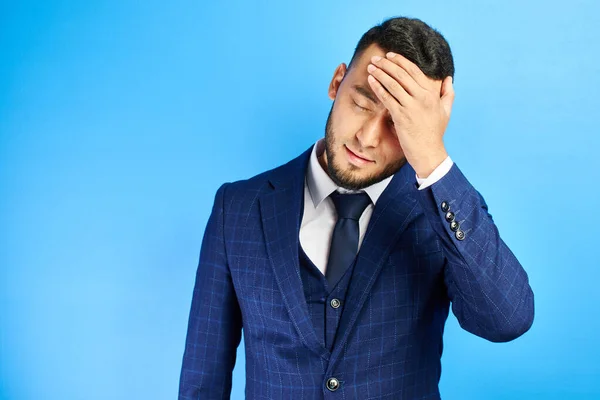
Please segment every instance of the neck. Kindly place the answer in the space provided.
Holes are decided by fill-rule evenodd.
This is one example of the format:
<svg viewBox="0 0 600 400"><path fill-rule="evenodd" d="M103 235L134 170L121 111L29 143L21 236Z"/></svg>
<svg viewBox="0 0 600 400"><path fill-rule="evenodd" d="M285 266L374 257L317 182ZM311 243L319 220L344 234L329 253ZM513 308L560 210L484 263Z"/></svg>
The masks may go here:
<svg viewBox="0 0 600 400"><path fill-rule="evenodd" d="M318 156L318 161L324 171L329 175L327 164L327 162L326 151L324 150L321 155Z"/></svg>

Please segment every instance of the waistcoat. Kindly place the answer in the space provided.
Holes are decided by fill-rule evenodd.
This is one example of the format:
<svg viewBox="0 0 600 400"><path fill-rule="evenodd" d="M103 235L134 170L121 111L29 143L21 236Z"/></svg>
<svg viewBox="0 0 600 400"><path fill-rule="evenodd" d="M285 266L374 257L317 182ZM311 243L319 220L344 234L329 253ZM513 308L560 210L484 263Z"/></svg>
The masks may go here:
<svg viewBox="0 0 600 400"><path fill-rule="evenodd" d="M356 261L356 256L353 263L346 270L344 274L332 288L325 277L306 254L300 244L298 253L299 255L300 273L302 281L304 293L312 323L323 346L331 351L334 344L340 319L345 305L345 301L347 290L349 286Z"/></svg>

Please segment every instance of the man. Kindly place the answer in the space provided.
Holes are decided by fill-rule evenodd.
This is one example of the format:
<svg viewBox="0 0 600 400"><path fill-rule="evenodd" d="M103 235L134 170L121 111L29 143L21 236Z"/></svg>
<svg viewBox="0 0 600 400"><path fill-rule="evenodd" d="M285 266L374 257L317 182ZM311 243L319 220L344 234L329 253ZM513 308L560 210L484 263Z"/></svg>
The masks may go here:
<svg viewBox="0 0 600 400"><path fill-rule="evenodd" d="M449 119L454 96L452 81L454 69L450 47L439 33L417 19L392 18L368 31L360 40L349 66L338 65L329 87L329 97L334 101L327 120L325 136L293 161L247 180L223 184L218 190L204 236L194 290L180 384L180 399L222 399L230 397L232 373L243 326L246 356L246 399L439 399L443 328L451 307L463 329L495 343L515 339L531 327L534 312L533 297L526 273L501 238L484 200L446 153L442 138Z"/></svg>

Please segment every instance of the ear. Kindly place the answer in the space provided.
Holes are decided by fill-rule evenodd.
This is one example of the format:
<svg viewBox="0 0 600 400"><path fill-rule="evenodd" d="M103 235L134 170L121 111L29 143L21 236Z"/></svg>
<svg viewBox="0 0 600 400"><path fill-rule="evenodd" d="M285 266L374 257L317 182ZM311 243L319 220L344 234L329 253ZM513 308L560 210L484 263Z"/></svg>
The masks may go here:
<svg viewBox="0 0 600 400"><path fill-rule="evenodd" d="M331 100L335 100L338 91L342 81L347 71L347 67L345 63L341 63L336 69L333 76L328 89L328 96Z"/></svg>
<svg viewBox="0 0 600 400"><path fill-rule="evenodd" d="M449 76L443 80L441 91L441 101L448 117L450 117L451 112L453 103L454 102L455 94L453 86L453 78Z"/></svg>

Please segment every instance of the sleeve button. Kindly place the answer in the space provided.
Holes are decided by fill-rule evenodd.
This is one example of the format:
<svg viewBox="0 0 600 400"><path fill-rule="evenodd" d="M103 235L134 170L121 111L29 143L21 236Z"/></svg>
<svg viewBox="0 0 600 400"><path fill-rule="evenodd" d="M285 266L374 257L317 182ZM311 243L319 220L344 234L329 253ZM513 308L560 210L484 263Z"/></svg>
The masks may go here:
<svg viewBox="0 0 600 400"><path fill-rule="evenodd" d="M458 230L460 226L458 222L454 221L453 220L450 224L450 229L455 232L458 231Z"/></svg>
<svg viewBox="0 0 600 400"><path fill-rule="evenodd" d="M442 201L441 206L441 210L444 212L448 212L450 208L448 202L446 201Z"/></svg>

